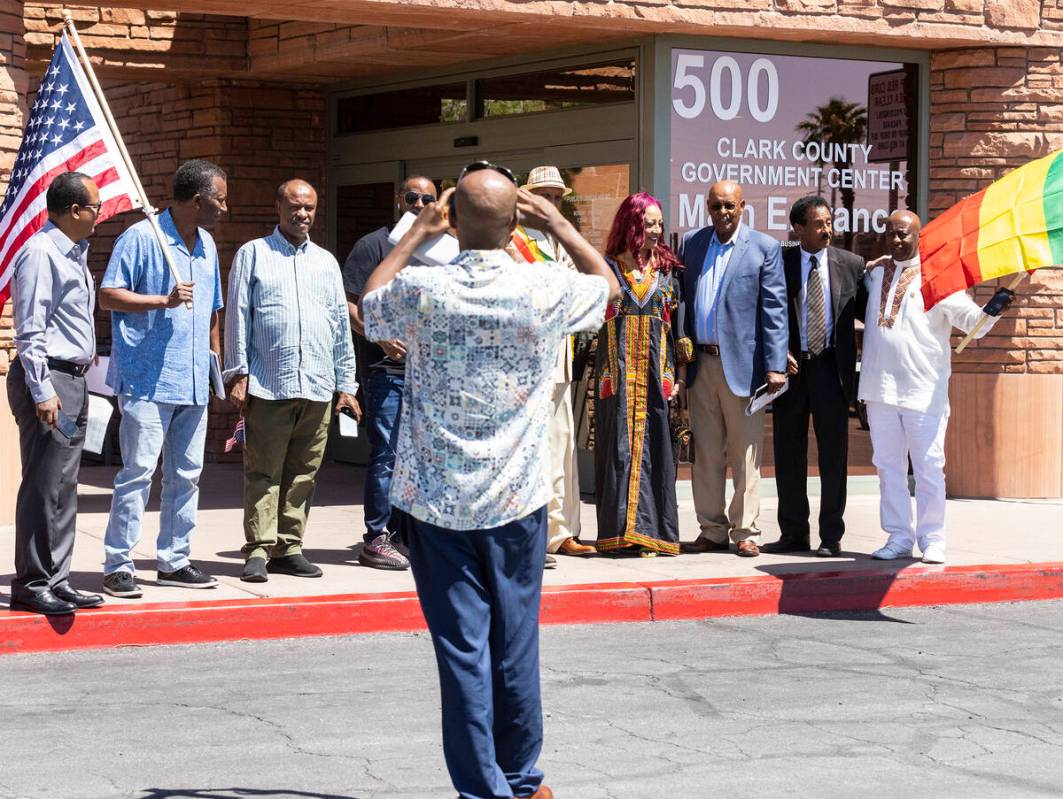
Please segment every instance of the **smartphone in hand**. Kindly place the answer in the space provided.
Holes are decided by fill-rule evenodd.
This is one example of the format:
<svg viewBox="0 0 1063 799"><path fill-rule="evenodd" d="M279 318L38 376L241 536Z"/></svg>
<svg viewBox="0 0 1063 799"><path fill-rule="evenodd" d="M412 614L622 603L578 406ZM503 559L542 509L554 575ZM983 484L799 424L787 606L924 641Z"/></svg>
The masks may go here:
<svg viewBox="0 0 1063 799"><path fill-rule="evenodd" d="M69 439L73 437L77 434L78 430L76 423L68 416L61 411L57 411L57 416L56 429L65 437Z"/></svg>

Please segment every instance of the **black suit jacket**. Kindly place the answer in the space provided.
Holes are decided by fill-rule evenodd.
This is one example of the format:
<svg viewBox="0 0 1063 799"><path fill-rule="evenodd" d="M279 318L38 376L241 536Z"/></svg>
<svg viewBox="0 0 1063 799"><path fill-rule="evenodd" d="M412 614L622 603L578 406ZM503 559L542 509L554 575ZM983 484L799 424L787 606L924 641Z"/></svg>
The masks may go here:
<svg viewBox="0 0 1063 799"><path fill-rule="evenodd" d="M856 342L854 322L858 319L863 321L867 300L867 293L863 280L866 264L863 258L845 250L828 246L827 256L832 304L833 329L830 345L835 348L838 376L846 398L851 402L855 396ZM797 357L801 350L799 325L803 315L800 302L801 286L801 250L799 246L790 246L783 249L783 262L786 281L789 324L789 350Z"/></svg>

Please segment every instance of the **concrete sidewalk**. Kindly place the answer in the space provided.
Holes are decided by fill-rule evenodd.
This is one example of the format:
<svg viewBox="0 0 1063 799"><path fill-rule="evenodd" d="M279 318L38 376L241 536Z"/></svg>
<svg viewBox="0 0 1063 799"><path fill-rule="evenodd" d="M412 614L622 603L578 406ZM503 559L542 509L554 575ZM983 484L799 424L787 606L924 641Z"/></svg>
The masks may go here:
<svg viewBox="0 0 1063 799"><path fill-rule="evenodd" d="M882 563L868 557L885 540L879 526L877 477L851 477L843 558L819 559L809 556L767 556L749 559L726 553L681 556L676 558L596 557L581 559L558 556L559 568L545 572L545 585L561 592L592 587L597 593L615 588L619 596L628 587L711 585L733 591L735 586L807 576L831 577L849 575L850 583L838 583L833 592L846 592L879 574L890 583L907 575L920 576L960 570L977 580L981 568L1063 563L1063 502L949 500L949 568L924 566L916 561ZM333 463L322 470L305 540L306 557L323 567L322 579L304 579L274 574L266 584L240 583L242 531L242 473L240 465L209 465L203 474L198 530L193 541L193 560L221 582L215 590L195 590L155 586L154 536L158 528L158 485L154 489L144 525L145 537L134 552L144 597L134 601L108 597L106 609L127 613L159 607L236 606L243 602L318 601L326 597L410 598L414 585L410 572L387 572L362 567L356 562L362 534L361 469ZM78 533L71 583L81 590L101 590L102 542L108 516L114 467L87 467L80 474ZM0 527L0 651L4 642L3 620L25 615L5 611L13 563L13 527ZM762 523L765 542L778 538L773 479L763 480ZM690 541L698 534L688 481L679 483L681 538ZM596 533L594 505L582 503L583 540L592 541ZM360 608L359 614L387 613L388 604ZM390 629L386 619L364 620L373 629ZM578 615L579 594L574 592L567 600ZM624 611L603 620L627 620ZM409 618L394 627L407 629L413 621ZM818 480L811 479L810 494L818 491ZM9 651L17 644L8 636ZM734 613L759 612L735 608Z"/></svg>

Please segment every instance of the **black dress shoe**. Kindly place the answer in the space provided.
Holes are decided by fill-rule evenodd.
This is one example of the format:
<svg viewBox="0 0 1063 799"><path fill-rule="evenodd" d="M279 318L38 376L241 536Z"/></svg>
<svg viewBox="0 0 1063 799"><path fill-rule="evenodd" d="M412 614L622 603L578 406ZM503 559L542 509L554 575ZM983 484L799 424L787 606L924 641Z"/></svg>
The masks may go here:
<svg viewBox="0 0 1063 799"><path fill-rule="evenodd" d="M761 553L774 554L778 554L800 552L807 552L811 549L809 539L783 537L776 541L768 543L760 547Z"/></svg>
<svg viewBox="0 0 1063 799"><path fill-rule="evenodd" d="M287 556L270 558L266 566L267 573L276 574L283 574L300 577L314 578L322 576L322 570L308 560L300 553Z"/></svg>
<svg viewBox="0 0 1063 799"><path fill-rule="evenodd" d="M268 576L265 558L259 557L252 557L246 561L240 580L245 582L254 583L263 583L268 581Z"/></svg>
<svg viewBox="0 0 1063 799"><path fill-rule="evenodd" d="M72 604L80 609L97 607L104 604L104 599L102 596L93 594L84 594L80 592L68 585L58 586L52 589L53 594L61 600Z"/></svg>
<svg viewBox="0 0 1063 799"><path fill-rule="evenodd" d="M78 609L74 604L59 598L50 590L46 589L29 597L17 598L12 598L10 607L14 610L22 610L34 612L49 616L54 615L65 615L72 614Z"/></svg>
<svg viewBox="0 0 1063 799"><path fill-rule="evenodd" d="M819 557L841 557L841 551L840 544L834 543L827 543L823 542L817 550L815 554Z"/></svg>

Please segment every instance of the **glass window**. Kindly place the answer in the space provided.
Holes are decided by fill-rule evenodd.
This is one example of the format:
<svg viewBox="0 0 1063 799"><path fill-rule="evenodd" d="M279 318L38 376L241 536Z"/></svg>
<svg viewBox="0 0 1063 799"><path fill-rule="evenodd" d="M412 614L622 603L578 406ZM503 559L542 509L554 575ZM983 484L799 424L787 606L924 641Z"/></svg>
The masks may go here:
<svg viewBox="0 0 1063 799"><path fill-rule="evenodd" d="M604 252L607 237L615 214L620 204L629 193L630 165L626 163L614 164L599 164L559 169L563 182L573 191L562 200L561 212L599 252ZM516 175L519 185L527 182L528 173L521 172Z"/></svg>
<svg viewBox="0 0 1063 799"><path fill-rule="evenodd" d="M745 223L784 242L793 238L788 217L791 204L804 195L820 195L832 206L834 243L869 258L884 253L885 220L893 210L916 208L918 66L904 63L676 49L672 53L671 128L671 228L680 232L710 224L706 197L713 182L726 179L741 183L746 202Z"/></svg>
<svg viewBox="0 0 1063 799"><path fill-rule="evenodd" d="M467 85L463 82L447 85L419 87L343 98L338 101L337 114L337 133L341 135L428 124L441 124L467 121Z"/></svg>
<svg viewBox="0 0 1063 799"><path fill-rule="evenodd" d="M476 81L477 118L488 118L571 109L604 104L633 101L635 97L635 61L631 58L601 64L566 67L540 72L487 78Z"/></svg>

